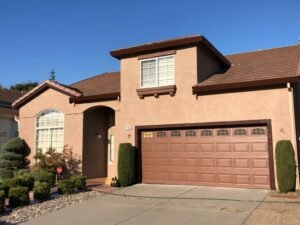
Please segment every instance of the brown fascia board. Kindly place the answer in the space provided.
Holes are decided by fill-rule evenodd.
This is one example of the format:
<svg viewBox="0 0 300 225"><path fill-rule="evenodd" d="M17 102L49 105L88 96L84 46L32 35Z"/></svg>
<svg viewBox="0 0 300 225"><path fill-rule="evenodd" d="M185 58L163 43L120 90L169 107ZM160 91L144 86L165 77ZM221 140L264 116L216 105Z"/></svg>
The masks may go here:
<svg viewBox="0 0 300 225"><path fill-rule="evenodd" d="M137 55L151 53L157 51L166 50L170 50L179 48L187 46L195 46L201 43L202 43L210 49L224 64L229 65L231 64L229 60L218 51L204 36L196 35L198 36L192 36L184 38L173 39L160 42L156 42L148 44L140 45L132 47L115 50L110 52L110 55L115 58L120 59L131 56L135 56Z"/></svg>
<svg viewBox="0 0 300 225"><path fill-rule="evenodd" d="M70 93L48 83L45 83L43 84L27 96L20 96L21 100L18 100L18 99L12 104L12 108L14 109L18 109L25 104L35 97L40 94L46 90L50 88L55 90L68 96L73 97L74 95Z"/></svg>
<svg viewBox="0 0 300 225"><path fill-rule="evenodd" d="M113 93L103 94L97 95L83 96L75 97L71 97L70 99L70 103L84 103L91 102L102 101L117 100L120 96L120 92L117 92Z"/></svg>
<svg viewBox="0 0 300 225"><path fill-rule="evenodd" d="M243 82L231 83L224 84L208 85L203 86L197 85L193 86L193 94L205 93L210 92L219 91L223 91L227 90L227 91L244 88L266 87L271 86L278 85L282 84L299 82L300 80L300 76L291 76L293 77L277 78L269 79L265 80L247 81Z"/></svg>

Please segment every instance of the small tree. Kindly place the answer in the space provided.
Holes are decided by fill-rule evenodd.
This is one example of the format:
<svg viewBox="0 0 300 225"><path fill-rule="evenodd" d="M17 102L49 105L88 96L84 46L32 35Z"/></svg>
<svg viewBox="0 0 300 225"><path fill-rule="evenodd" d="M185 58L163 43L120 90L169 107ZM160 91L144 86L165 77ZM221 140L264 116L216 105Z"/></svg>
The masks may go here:
<svg viewBox="0 0 300 225"><path fill-rule="evenodd" d="M5 144L3 146L2 150L0 154L0 178L3 179L8 178L7 175L18 169L28 168L26 167L29 165L29 161L27 158L29 152L28 151L23 140L19 138L12 138Z"/></svg>
<svg viewBox="0 0 300 225"><path fill-rule="evenodd" d="M119 145L118 162L118 176L120 183L122 187L131 185L135 183L136 181L136 176L135 169L136 171L135 162L135 158L136 156L135 151L130 143L123 143Z"/></svg>
<svg viewBox="0 0 300 225"><path fill-rule="evenodd" d="M63 176L68 177L75 174L79 174L81 172L80 170L81 160L80 156L79 156L73 152L72 148L66 145L64 148L62 153L58 152L53 148L50 148L44 153L41 149L37 150L36 155L35 153L34 159L36 159L36 164L34 165L34 169L41 170L45 170L55 174L58 167L62 167L63 169Z"/></svg>
<svg viewBox="0 0 300 225"><path fill-rule="evenodd" d="M296 177L296 172L295 159L294 150L292 144L289 140L282 140L277 142L276 147L276 170L278 185L279 191L285 193L292 191L295 191Z"/></svg>
<svg viewBox="0 0 300 225"><path fill-rule="evenodd" d="M17 83L11 86L10 87L11 90L26 92L30 91L32 89L38 85L38 82L35 82L29 81L27 82Z"/></svg>

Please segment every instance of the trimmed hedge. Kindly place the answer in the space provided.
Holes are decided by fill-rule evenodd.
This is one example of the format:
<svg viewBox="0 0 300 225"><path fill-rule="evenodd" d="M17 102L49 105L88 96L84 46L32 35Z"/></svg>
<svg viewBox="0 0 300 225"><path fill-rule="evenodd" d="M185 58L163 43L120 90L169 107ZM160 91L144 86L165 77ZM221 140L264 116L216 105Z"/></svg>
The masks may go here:
<svg viewBox="0 0 300 225"><path fill-rule="evenodd" d="M122 143L119 145L118 164L118 178L121 186L123 187L131 185L135 183L136 181L136 177L135 171L136 173L135 162L135 151L130 143Z"/></svg>
<svg viewBox="0 0 300 225"><path fill-rule="evenodd" d="M29 165L29 161L26 157L28 156L28 149L27 149L23 140L19 138L11 138L7 143L3 145L2 150L0 154L0 178L3 179L9 178L12 176L12 172L17 171L15 170L25 168ZM10 172L7 171L12 171Z"/></svg>
<svg viewBox="0 0 300 225"><path fill-rule="evenodd" d="M86 188L86 177L81 175L75 175L71 176L70 180L72 181L75 189L78 190L85 190Z"/></svg>
<svg viewBox="0 0 300 225"><path fill-rule="evenodd" d="M292 191L295 191L296 179L296 169L295 160L294 149L290 140L282 140L277 142L276 147L276 171L278 184L278 188L280 192L285 193Z"/></svg>
<svg viewBox="0 0 300 225"><path fill-rule="evenodd" d="M57 185L59 195L60 194L71 194L75 192L75 188L74 183L70 180L63 180L59 181Z"/></svg>
<svg viewBox="0 0 300 225"><path fill-rule="evenodd" d="M50 186L49 184L45 182L40 182L42 183L37 183L34 187L33 189L34 197L35 200L42 201L48 199L50 196Z"/></svg>
<svg viewBox="0 0 300 225"><path fill-rule="evenodd" d="M28 187L29 191L32 191L34 186L35 181L34 178L31 174L27 173L28 174L24 174L21 176L19 176L20 184L20 186Z"/></svg>
<svg viewBox="0 0 300 225"><path fill-rule="evenodd" d="M18 187L14 187L10 188L9 193L9 203L11 207L15 207L24 206L29 204L29 191L27 187L23 187L19 186Z"/></svg>
<svg viewBox="0 0 300 225"><path fill-rule="evenodd" d="M0 178L4 180L4 179L13 178L14 176L14 172L10 170L8 170L4 168L3 168L1 169L0 170Z"/></svg>
<svg viewBox="0 0 300 225"><path fill-rule="evenodd" d="M3 211L4 211L5 207L5 202L6 196L4 191L2 190L0 190L0 212Z"/></svg>
<svg viewBox="0 0 300 225"><path fill-rule="evenodd" d="M55 175L53 173L43 170L37 170L39 171L34 171L32 174L34 178L35 181L38 182L44 182L48 183L51 187L54 187L55 185Z"/></svg>

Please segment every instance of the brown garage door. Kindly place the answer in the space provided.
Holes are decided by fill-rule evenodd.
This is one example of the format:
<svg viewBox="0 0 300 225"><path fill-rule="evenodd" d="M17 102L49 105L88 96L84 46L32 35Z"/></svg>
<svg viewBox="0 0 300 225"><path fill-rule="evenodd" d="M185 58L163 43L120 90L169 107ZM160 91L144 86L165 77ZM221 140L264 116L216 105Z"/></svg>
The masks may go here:
<svg viewBox="0 0 300 225"><path fill-rule="evenodd" d="M235 128L201 129L184 129L172 130L144 131L141 133L142 143L142 179L143 183L177 184L204 185L255 188L270 188L270 177L268 147L267 131L266 127L237 127Z"/></svg>

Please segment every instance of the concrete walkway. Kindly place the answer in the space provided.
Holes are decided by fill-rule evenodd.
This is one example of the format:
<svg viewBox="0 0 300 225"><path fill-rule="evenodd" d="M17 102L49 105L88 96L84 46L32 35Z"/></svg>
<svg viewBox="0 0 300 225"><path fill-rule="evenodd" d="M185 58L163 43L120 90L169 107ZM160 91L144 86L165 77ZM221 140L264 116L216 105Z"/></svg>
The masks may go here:
<svg viewBox="0 0 300 225"><path fill-rule="evenodd" d="M22 224L31 225L80 225L84 224L95 225L114 225L118 224L127 225L189 225L210 224L235 225L242 224L260 203L270 192L266 190L221 188L204 187L184 186L158 185L151 185L140 184L116 191L113 195L107 194L83 203L77 204L50 214L38 217Z"/></svg>

